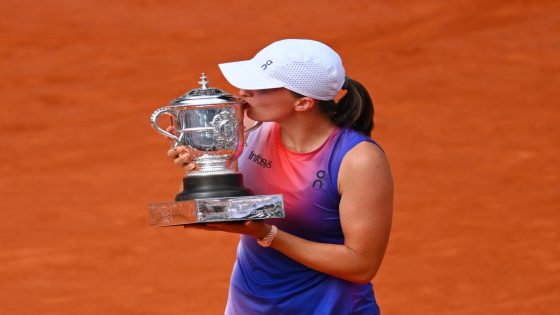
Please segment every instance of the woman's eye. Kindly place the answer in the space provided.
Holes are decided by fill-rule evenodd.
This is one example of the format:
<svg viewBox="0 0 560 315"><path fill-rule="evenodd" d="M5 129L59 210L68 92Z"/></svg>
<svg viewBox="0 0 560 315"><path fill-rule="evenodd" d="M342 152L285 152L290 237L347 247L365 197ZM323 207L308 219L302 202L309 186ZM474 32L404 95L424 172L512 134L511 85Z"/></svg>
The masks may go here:
<svg viewBox="0 0 560 315"><path fill-rule="evenodd" d="M254 93L261 94L268 94L279 90L283 88L273 88L271 89L267 89L255 90Z"/></svg>

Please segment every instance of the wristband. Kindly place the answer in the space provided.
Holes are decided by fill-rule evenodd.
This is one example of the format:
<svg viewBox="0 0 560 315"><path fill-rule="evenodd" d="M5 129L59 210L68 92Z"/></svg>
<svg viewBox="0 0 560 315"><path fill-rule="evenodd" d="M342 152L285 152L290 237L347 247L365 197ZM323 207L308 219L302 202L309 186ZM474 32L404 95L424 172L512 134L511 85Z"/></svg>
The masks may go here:
<svg viewBox="0 0 560 315"><path fill-rule="evenodd" d="M260 239L257 239L258 244L263 247L269 247L276 236L278 231L277 227L274 225L272 225L271 228L270 232L264 237Z"/></svg>

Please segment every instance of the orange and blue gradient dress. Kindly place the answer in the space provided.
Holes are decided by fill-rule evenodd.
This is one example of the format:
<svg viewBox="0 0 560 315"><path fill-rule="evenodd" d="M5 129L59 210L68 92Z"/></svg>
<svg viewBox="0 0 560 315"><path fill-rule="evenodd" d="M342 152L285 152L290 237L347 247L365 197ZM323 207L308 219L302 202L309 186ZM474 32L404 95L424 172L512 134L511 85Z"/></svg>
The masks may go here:
<svg viewBox="0 0 560 315"><path fill-rule="evenodd" d="M312 152L298 153L288 150L283 144L280 138L280 126L275 123L265 123L249 135L246 146L238 161L240 170L244 178L244 185L256 194L283 194L286 217L281 219L271 219L267 221L282 230L310 241L335 244L344 244L344 237L340 223L339 210L340 195L337 186L339 168L346 153L356 145L364 141L375 142L362 134L347 128L335 128L323 145ZM238 249L237 258L232 275L226 314L378 314L379 311L371 284L357 284L314 270L299 263L273 249L260 247L254 238L242 234Z"/></svg>

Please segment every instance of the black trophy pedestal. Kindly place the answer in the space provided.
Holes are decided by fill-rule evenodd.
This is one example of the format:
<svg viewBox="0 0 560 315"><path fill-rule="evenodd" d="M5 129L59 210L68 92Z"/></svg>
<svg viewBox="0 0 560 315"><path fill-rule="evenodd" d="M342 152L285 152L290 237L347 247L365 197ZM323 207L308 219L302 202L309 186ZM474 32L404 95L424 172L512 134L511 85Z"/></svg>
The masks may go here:
<svg viewBox="0 0 560 315"><path fill-rule="evenodd" d="M175 201L182 201L186 200L210 198L228 197L251 196L253 195L252 191L244 187L243 186L243 179L241 174L227 174L223 175L197 176L183 177L183 191L176 196Z"/></svg>

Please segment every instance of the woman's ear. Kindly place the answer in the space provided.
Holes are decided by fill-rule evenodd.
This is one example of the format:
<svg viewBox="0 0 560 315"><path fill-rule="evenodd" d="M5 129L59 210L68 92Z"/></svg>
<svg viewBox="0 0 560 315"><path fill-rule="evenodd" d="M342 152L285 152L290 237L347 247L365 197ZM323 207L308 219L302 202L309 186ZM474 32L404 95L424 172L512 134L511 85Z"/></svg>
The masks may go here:
<svg viewBox="0 0 560 315"><path fill-rule="evenodd" d="M303 97L296 100L295 107L294 106L295 111L303 112L309 110L314 107L317 103L318 101L312 98L308 97Z"/></svg>

